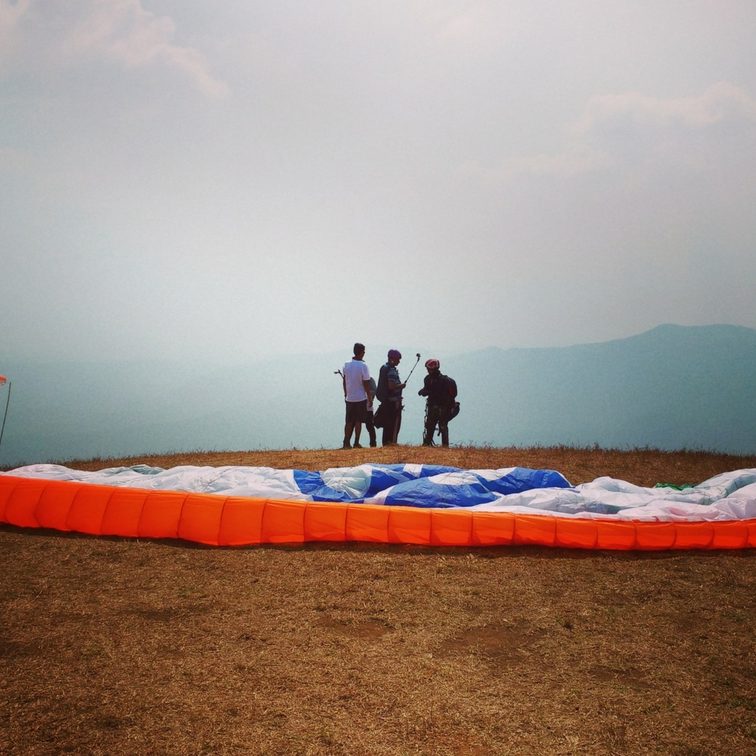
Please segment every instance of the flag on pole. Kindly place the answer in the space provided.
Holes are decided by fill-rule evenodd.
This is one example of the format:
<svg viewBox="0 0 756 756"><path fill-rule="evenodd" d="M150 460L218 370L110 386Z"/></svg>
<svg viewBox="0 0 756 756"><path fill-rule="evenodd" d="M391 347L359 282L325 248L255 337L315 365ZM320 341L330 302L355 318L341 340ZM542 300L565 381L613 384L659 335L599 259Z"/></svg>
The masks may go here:
<svg viewBox="0 0 756 756"><path fill-rule="evenodd" d="M0 385L6 384L7 380L6 376L2 375L0 375Z"/></svg>

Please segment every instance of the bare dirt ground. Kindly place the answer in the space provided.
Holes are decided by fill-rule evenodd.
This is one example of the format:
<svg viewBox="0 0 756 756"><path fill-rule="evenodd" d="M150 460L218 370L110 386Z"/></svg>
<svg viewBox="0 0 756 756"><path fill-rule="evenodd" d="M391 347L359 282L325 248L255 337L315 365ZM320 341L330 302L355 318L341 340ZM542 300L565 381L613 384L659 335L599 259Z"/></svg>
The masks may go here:
<svg viewBox="0 0 756 756"><path fill-rule="evenodd" d="M447 549L352 544L212 549L181 542L110 539L3 527L0 535L0 754L92 753L411 754L752 754L756 752L756 552L618 553L535 548ZM558 469L575 484L606 474L644 485L696 483L725 470L756 466L756 458L705 454L561 449L396 449L193 454L70 464L88 470L140 461L165 467L181 464L242 464L319 469L362 462L420 461L478 468L517 465Z"/></svg>

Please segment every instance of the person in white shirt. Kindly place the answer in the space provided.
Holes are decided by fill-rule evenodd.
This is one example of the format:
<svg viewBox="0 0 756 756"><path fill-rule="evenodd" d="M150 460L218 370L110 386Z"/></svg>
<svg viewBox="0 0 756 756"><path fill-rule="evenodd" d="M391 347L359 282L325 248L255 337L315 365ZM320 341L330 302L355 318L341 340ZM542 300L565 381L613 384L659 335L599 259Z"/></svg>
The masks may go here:
<svg viewBox="0 0 756 756"><path fill-rule="evenodd" d="M359 442L362 425L368 418L368 405L372 404L374 393L371 384L370 370L364 361L365 346L359 342L354 344L352 360L343 366L343 385L346 407L343 449L356 448L363 448ZM354 433L354 445L351 444L352 433Z"/></svg>

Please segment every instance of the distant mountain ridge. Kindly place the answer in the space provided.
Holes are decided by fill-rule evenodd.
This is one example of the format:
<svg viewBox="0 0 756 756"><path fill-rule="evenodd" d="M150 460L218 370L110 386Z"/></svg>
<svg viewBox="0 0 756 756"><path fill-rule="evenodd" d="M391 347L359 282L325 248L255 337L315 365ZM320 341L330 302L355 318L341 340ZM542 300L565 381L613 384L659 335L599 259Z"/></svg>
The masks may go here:
<svg viewBox="0 0 756 756"><path fill-rule="evenodd" d="M494 348L441 358L442 369L458 381L462 411L451 427L452 443L500 446L595 445L614 448L702 449L737 454L756 454L756 330L735 325L689 326L662 325L644 333L614 341L554 348ZM340 447L343 428L343 396L337 370L349 357L349 344L344 353L283 357L228 367L171 363L74 363L40 365L6 360L0 368L13 382L13 396L0 454L0 465L192 450ZM425 370L419 365L406 388L401 443L416 444L421 441L424 403L417 395ZM384 354L369 348L367 363L376 376ZM406 377L414 361L414 350L406 349L400 375Z"/></svg>
<svg viewBox="0 0 756 756"><path fill-rule="evenodd" d="M736 453L756 452L756 330L738 326L718 325L701 327L662 325L647 332L620 340L567 347L500 350L495 349L468 355L457 371L459 385L484 385L496 406L486 408L475 396L468 401L464 421L456 427L494 444L537 445L567 444L618 447L650 446L665 449L708 449Z"/></svg>

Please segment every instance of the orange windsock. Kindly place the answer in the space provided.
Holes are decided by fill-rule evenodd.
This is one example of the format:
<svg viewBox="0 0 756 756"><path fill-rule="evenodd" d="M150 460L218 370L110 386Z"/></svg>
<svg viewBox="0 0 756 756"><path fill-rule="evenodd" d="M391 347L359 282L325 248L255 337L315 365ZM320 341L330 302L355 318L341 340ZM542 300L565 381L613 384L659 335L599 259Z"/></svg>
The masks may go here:
<svg viewBox="0 0 756 756"><path fill-rule="evenodd" d="M6 376L2 375L0 375L0 385L6 384L7 380Z"/></svg>

